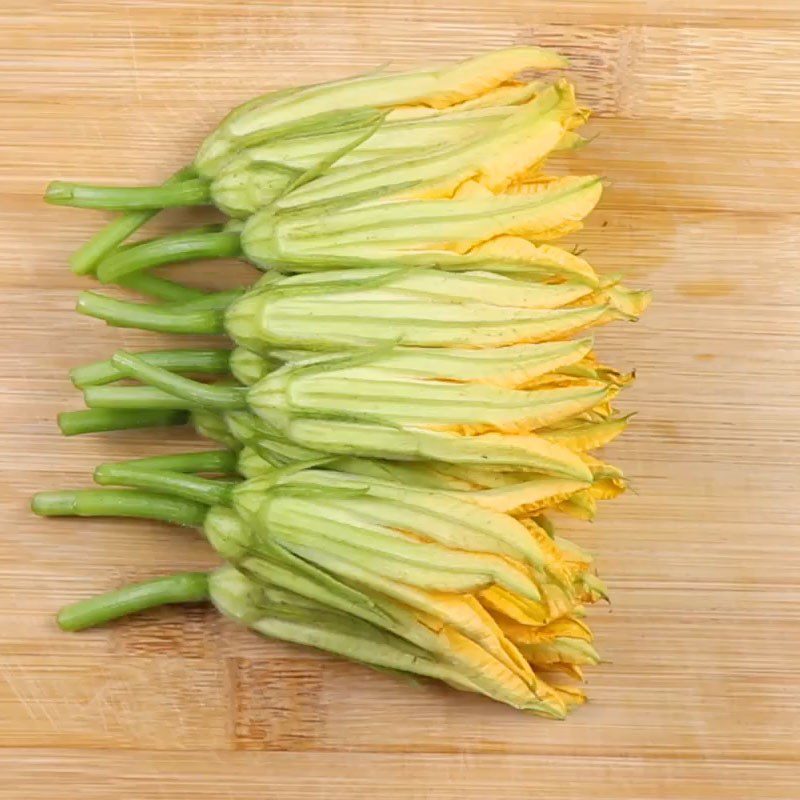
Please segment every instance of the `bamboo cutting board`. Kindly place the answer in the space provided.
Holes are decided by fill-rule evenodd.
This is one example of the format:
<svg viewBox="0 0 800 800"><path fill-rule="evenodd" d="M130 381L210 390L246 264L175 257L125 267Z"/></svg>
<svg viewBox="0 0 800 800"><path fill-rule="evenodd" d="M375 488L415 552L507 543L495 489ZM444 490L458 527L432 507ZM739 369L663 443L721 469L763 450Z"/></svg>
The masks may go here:
<svg viewBox="0 0 800 800"><path fill-rule="evenodd" d="M4 520L0 552L0 798L273 799L594 798L598 800L795 800L799 795L800 532L796 520L800 431L800 326L797 255L800 244L800 7L795 0L576 0L557 3L528 0L377 0L269 2L166 0L6 2L0 14L0 113L2 365L0 485ZM86 485L97 462L193 446L191 434L142 432L64 440L54 425L56 411L80 405L65 376L69 366L159 339L101 327L70 310L84 281L69 274L65 257L102 223L99 214L46 207L39 198L49 178L152 183L189 159L202 134L230 107L253 94L286 84L319 81L373 67L452 59L516 42L549 45L571 56L582 99L596 110L593 145L575 157L573 171L601 171L612 184L579 241L598 268L655 290L655 305L639 324L601 332L601 351L621 365L636 366L640 378L621 404L640 416L612 454L632 478L634 492L602 509L598 523L569 525L570 536L595 551L615 602L590 613L606 663L590 672L591 704L562 724L543 721L441 688L411 688L357 666L247 634L202 609L168 609L95 632L69 636L56 631L52 614L61 604L126 581L214 563L205 544L192 533L139 522L38 520L26 511L34 489ZM201 284L228 282L218 267L182 270ZM164 224L184 224L195 215L173 214Z"/></svg>

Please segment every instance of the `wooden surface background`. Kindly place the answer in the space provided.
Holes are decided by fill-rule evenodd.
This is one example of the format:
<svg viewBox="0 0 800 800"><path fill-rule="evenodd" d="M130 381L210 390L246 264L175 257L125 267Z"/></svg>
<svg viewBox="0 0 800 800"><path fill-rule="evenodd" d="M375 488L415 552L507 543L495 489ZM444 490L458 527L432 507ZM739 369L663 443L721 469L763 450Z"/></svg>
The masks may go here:
<svg viewBox="0 0 800 800"><path fill-rule="evenodd" d="M277 799L589 798L596 800L796 800L799 795L800 531L797 524L800 364L798 253L800 241L800 7L795 0L547 0L348 0L245 3L228 0L6 2L0 12L0 213L0 351L2 448L0 452L0 798ZM612 184L580 240L597 266L655 290L656 304L637 326L618 325L601 335L602 351L639 371L639 381L622 402L640 416L612 453L631 476L636 492L603 509L597 524L570 526L572 536L596 552L615 601L591 614L606 663L590 672L591 704L562 724L543 721L445 689L405 687L375 672L238 631L210 611L170 609L85 635L61 635L52 620L59 605L130 579L213 563L207 546L193 533L138 522L38 520L26 508L35 488L87 485L91 466L102 460L191 446L190 434L177 432L157 444L151 431L63 440L53 423L57 411L80 404L65 375L69 366L154 339L108 329L71 311L82 282L66 269L66 256L102 223L99 214L48 207L39 199L49 178L152 183L190 159L201 137L229 106L269 88L342 76L387 62L398 67L520 43L548 44L571 56L582 99L594 108L595 143L576 158L575 169L600 170ZM226 281L216 270L188 268L198 281Z"/></svg>

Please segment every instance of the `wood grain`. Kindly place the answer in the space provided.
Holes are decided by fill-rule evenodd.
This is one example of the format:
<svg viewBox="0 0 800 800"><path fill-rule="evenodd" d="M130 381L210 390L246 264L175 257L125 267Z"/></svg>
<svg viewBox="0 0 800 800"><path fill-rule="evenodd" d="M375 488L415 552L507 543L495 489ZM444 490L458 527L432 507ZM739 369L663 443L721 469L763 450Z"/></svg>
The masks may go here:
<svg viewBox="0 0 800 800"><path fill-rule="evenodd" d="M715 0L429 1L332 0L256 3L231 0L44 1L10 2L0 12L0 255L1 507L5 524L0 548L0 798L221 798L443 800L493 796L612 800L796 800L800 761L800 694L797 689L800 552L796 497L800 472L800 292L796 265L800 239L800 6L792 0ZM68 440L58 436L53 415L79 403L65 370L122 346L141 347L166 338L111 329L71 313L76 293L87 284L65 268L67 254L101 224L102 215L44 206L39 197L49 178L149 182L188 161L201 136L233 104L272 87L339 76L388 62L400 68L526 41L549 45L569 54L583 99L595 109L593 145L570 159L569 170L600 171L610 182L603 203L576 240L597 267L654 290L657 301L639 325L610 327L599 336L604 356L637 369L639 378L622 403L640 415L610 455L631 475L634 493L603 509L596 524L566 523L567 534L595 551L615 602L591 614L606 663L590 673L591 704L563 724L546 723L442 688L401 686L388 677L290 645L260 640L205 609L160 609L127 623L73 637L58 632L51 618L58 606L94 591L179 568L202 569L215 561L195 532L135 522L37 520L26 509L37 488L84 485L98 461L198 446L189 431L133 432ZM217 264L179 269L199 286L250 280L247 267ZM154 231L200 217L177 211L159 221Z"/></svg>

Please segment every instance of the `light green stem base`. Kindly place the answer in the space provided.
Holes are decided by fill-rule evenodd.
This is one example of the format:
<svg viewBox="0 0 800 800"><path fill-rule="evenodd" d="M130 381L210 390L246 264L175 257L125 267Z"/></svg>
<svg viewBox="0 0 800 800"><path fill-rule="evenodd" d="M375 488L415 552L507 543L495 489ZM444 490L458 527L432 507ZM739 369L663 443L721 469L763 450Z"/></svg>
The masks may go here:
<svg viewBox="0 0 800 800"><path fill-rule="evenodd" d="M189 419L188 411L159 408L146 409L136 408L130 409L93 408L85 410L63 412L58 415L58 425L62 433L67 436L122 430L156 427L176 426L186 424Z"/></svg>
<svg viewBox="0 0 800 800"><path fill-rule="evenodd" d="M104 283L116 283L133 274L160 266L194 260L232 258L238 256L241 251L239 234L235 232L228 232L217 229L199 229L165 236L122 249L113 252L97 266L97 278Z"/></svg>
<svg viewBox="0 0 800 800"><path fill-rule="evenodd" d="M150 211L173 207L207 205L210 201L209 184L204 180L195 178L160 186L138 187L108 187L62 181L54 181L49 184L45 193L46 202L56 205L95 209L123 211Z"/></svg>
<svg viewBox="0 0 800 800"><path fill-rule="evenodd" d="M126 486L158 492L209 505L225 505L229 503L232 489L240 481L216 480L208 479L175 471L144 469L140 467L121 464L104 464L95 469L94 478L98 484L109 485Z"/></svg>
<svg viewBox="0 0 800 800"><path fill-rule="evenodd" d="M76 274L93 274L98 264L110 253L123 243L141 227L157 214L160 209L149 209L142 211L135 211L129 212L114 220L102 229L87 242L74 252L69 261L72 271ZM178 171L166 181L164 185L171 185L196 177L196 172L193 166L188 166Z"/></svg>
<svg viewBox="0 0 800 800"><path fill-rule="evenodd" d="M113 326L139 329L157 332L184 334L223 334L223 314L218 310L201 307L197 308L195 303L168 305L156 305L127 302L104 296L94 292L81 292L75 309L80 313L103 320Z"/></svg>
<svg viewBox="0 0 800 800"><path fill-rule="evenodd" d="M130 585L65 607L58 613L57 622L60 628L65 631L78 631L98 626L117 619L152 608L168 604L206 602L209 597L208 574L198 572L185 572Z"/></svg>
<svg viewBox="0 0 800 800"><path fill-rule="evenodd" d="M153 365L134 355L120 350L112 358L112 363L130 377L180 398L196 407L224 410L234 410L246 407L247 388L239 386L208 385L175 374L158 366Z"/></svg>
<svg viewBox="0 0 800 800"><path fill-rule="evenodd" d="M142 491L95 489L69 490L37 493L32 499L31 510L39 516L68 516L89 517L112 516L152 519L189 527L201 527L205 519L207 507L199 502Z"/></svg>
<svg viewBox="0 0 800 800"><path fill-rule="evenodd" d="M172 372L182 373L223 374L228 372L230 354L230 350L179 350L175 349L139 353L138 357L147 363L157 366ZM105 385L125 378L127 373L117 368L110 359L77 367L70 371L70 377L74 385L81 389L91 386Z"/></svg>
<svg viewBox="0 0 800 800"><path fill-rule="evenodd" d="M217 474L237 474L237 453L230 450L214 450L200 452L182 453L128 460L116 463L115 466L123 466L152 471L168 471L172 472L196 474L202 473Z"/></svg>

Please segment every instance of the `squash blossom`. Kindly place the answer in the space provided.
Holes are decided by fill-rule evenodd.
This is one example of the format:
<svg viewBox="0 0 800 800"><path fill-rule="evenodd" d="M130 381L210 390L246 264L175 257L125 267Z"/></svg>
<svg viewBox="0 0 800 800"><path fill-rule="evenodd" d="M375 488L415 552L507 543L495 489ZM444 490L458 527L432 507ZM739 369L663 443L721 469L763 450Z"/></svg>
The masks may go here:
<svg viewBox="0 0 800 800"><path fill-rule="evenodd" d="M104 515L151 516L185 524L203 524L207 538L223 557L263 588L275 587L323 604L350 619L360 619L429 651L468 677L473 689L517 707L563 717L566 699L580 697L571 689L566 697L535 675L538 665L579 675L581 665L597 662L589 634L578 621L582 602L595 600L590 588L598 585L589 559L564 540L556 542L530 520L524 524L467 494L409 487L398 482L337 471L308 469L287 473L275 472L237 485L148 468L122 465L101 466L95 475L100 483L138 487L139 491L93 490L39 494L33 508L43 515ZM529 648L530 657L523 656L515 642ZM558 620L568 635L559 636ZM205 513L200 502L211 505Z"/></svg>
<svg viewBox="0 0 800 800"><path fill-rule="evenodd" d="M586 607L608 597L591 554L555 529L554 521L593 520L600 504L626 491L626 478L596 453L623 433L631 417L616 410L616 397L635 377L606 364L594 350L594 329L615 321L636 321L649 305L650 293L625 287L618 274L603 274L558 240L579 231L604 192L601 175L566 175L558 157L586 143L579 132L589 117L567 80L542 74L566 66L564 58L539 47L513 47L444 67L369 74L266 93L232 110L204 140L190 163L160 186L106 187L55 181L46 192L50 203L124 212L71 257L73 270L158 300L144 304L84 291L77 310L116 327L227 337L221 345L118 353L70 372L88 408L58 417L65 435L185 423L222 448L103 464L93 474L100 488L39 493L31 506L41 516L116 516L154 519L198 529L225 564L209 573L176 573L75 603L58 614L62 629L79 630L165 603L210 602L220 613L263 635L320 649L384 671L438 681L538 715L560 719L586 698L572 682L600 660L585 618ZM201 292L154 273L156 268L185 261L240 258L264 273L248 288ZM130 244L126 241L162 208L214 204L227 220Z"/></svg>
<svg viewBox="0 0 800 800"><path fill-rule="evenodd" d="M313 180L339 161L367 161L387 156L400 163L423 147L439 147L481 137L516 108L535 98L543 84L515 81L514 76L525 69L543 71L565 67L567 61L555 53L538 47L516 47L483 55L449 67L394 74L379 72L327 83L272 92L249 101L230 113L202 144L191 166L179 171L161 187L107 187L55 181L47 188L46 199L50 203L80 207L123 210L131 212L75 253L70 263L79 274L92 273L108 255L161 208L214 203L231 216L244 217L293 189ZM236 254L233 237L216 247L219 258ZM566 149L581 142L571 130L557 145ZM358 148L369 143L362 153Z"/></svg>

